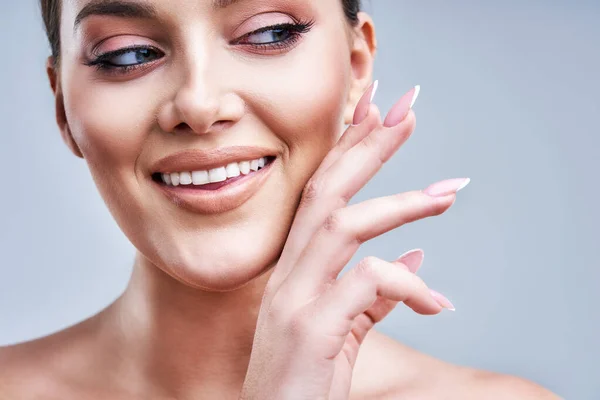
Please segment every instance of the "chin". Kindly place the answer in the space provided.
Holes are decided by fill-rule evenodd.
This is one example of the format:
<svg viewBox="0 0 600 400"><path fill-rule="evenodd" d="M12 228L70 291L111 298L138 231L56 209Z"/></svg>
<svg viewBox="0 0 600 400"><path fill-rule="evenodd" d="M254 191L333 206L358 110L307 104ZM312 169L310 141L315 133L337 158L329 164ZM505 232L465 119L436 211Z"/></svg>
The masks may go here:
<svg viewBox="0 0 600 400"><path fill-rule="evenodd" d="M279 258L285 243L293 214L279 217L256 214L250 219L246 219L233 226L224 226L220 229L196 229L181 231L173 227L168 231L155 231L151 234L137 237L138 241L134 245L152 268L158 268L186 286L200 290L218 292L232 291L243 287L261 276L272 268Z"/></svg>
<svg viewBox="0 0 600 400"><path fill-rule="evenodd" d="M192 288L212 292L225 292L240 289L264 274L276 263L280 253L279 248L268 251L263 248L261 254L250 254L232 251L210 251L194 256L195 251L190 251L185 256L181 253L170 256L168 262L158 261L155 265L180 282Z"/></svg>

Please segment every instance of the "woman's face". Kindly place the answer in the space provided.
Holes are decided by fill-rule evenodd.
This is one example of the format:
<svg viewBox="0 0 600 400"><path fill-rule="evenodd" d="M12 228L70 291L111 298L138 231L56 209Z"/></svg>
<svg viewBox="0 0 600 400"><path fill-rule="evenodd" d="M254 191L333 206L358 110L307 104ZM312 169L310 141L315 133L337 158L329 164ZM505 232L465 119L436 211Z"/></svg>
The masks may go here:
<svg viewBox="0 0 600 400"><path fill-rule="evenodd" d="M356 84L351 60L352 34L339 0L241 0L235 1L183 0L107 1L63 0L61 19L61 59L59 83L66 120L63 133L67 132L87 162L100 192L121 229L150 262L189 285L212 290L227 290L237 288L260 274L276 260L283 247L304 185L338 138L357 97L349 95ZM245 164L263 158L267 165L255 172L257 162ZM279 28L260 29L282 24Z"/></svg>

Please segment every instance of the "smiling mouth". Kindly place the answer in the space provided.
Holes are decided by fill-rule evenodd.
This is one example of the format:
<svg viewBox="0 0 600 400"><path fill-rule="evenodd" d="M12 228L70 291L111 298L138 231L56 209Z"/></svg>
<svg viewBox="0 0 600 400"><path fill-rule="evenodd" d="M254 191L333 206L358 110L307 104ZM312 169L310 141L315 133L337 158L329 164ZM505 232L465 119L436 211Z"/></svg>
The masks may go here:
<svg viewBox="0 0 600 400"><path fill-rule="evenodd" d="M272 164L276 157L272 156L268 156L252 160L230 163L225 166L214 168L209 170L191 171L186 171L165 173L157 172L152 174L152 180L161 185L172 189L203 190L215 191L223 187L253 175Z"/></svg>

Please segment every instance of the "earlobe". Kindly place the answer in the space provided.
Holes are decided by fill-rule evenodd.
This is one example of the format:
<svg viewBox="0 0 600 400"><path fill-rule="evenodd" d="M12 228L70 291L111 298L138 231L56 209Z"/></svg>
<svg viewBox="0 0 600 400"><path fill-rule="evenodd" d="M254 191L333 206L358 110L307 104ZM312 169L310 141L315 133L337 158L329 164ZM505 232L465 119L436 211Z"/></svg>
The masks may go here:
<svg viewBox="0 0 600 400"><path fill-rule="evenodd" d="M347 101L347 105L344 114L344 120L345 124L351 124L353 118L355 107L365 91L372 82L373 64L377 49L377 44L374 23L371 17L366 12L358 12L359 22L352 30L351 49L350 57L351 67L351 83Z"/></svg>
<svg viewBox="0 0 600 400"><path fill-rule="evenodd" d="M46 69L49 80L50 86L53 92L55 99L55 106L56 120L63 140L73 154L83 159L84 157L80 149L74 140L67 120L64 104L64 99L61 86L60 75L54 63L54 57L48 57L46 64Z"/></svg>

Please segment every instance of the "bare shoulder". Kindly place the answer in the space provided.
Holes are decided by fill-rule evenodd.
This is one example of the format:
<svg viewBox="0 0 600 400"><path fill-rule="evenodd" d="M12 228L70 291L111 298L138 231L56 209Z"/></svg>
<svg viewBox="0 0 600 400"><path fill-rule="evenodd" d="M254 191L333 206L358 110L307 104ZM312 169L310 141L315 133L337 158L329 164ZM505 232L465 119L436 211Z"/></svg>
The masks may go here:
<svg viewBox="0 0 600 400"><path fill-rule="evenodd" d="M423 400L436 399L479 400L483 398L490 400L503 399L546 400L559 400L560 398L535 383L517 377L489 372L450 364L414 350L379 332L372 330L362 344L354 371L350 399L387 400L407 398Z"/></svg>
<svg viewBox="0 0 600 400"><path fill-rule="evenodd" d="M84 368L88 355L84 350L87 346L85 342L90 339L82 339L82 333L89 328L87 324L82 323L44 337L8 346L0 346L0 400L9 399L27 400L32 399L46 399L50 400L63 398L67 388L73 388L73 371Z"/></svg>
<svg viewBox="0 0 600 400"><path fill-rule="evenodd" d="M51 371L53 371L51 361L54 355L48 350L52 348L47 346L48 340L45 338L25 342L9 346L0 347L0 387L0 399L9 398L17 398L27 400L41 397L45 391L52 392L52 386L55 382L52 378Z"/></svg>
<svg viewBox="0 0 600 400"><path fill-rule="evenodd" d="M481 398L484 394L487 399L493 400L510 399L537 400L560 400L560 398L548 390L528 380L514 376L506 375L483 371L471 370L466 372L462 380L464 390L473 398Z"/></svg>

